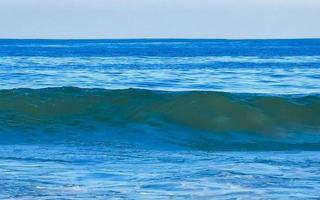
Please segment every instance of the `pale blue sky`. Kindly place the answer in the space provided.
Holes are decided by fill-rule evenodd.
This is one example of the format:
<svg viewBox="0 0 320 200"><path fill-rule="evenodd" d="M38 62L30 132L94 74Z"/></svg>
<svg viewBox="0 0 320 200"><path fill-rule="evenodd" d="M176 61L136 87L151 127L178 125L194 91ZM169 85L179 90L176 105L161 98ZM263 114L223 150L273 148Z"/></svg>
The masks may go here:
<svg viewBox="0 0 320 200"><path fill-rule="evenodd" d="M315 0L0 0L0 38L320 38L320 0Z"/></svg>

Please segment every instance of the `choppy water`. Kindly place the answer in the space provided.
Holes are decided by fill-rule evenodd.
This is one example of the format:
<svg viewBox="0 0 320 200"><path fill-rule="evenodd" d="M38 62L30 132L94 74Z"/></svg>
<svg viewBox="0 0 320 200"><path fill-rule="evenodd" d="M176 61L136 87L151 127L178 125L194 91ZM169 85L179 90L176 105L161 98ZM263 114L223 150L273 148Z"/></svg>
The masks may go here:
<svg viewBox="0 0 320 200"><path fill-rule="evenodd" d="M60 199L91 198L138 199L182 199L283 198L294 199L319 198L320 177L317 173L320 169L319 151L320 145L320 40L0 40L0 199Z"/></svg>
<svg viewBox="0 0 320 200"><path fill-rule="evenodd" d="M39 199L125 199L317 199L319 195L319 178L320 159L318 152L223 152L148 150L143 149L119 148L104 146L75 146L29 145L25 146L16 145L12 146L0 146L1 157L0 170L1 176L0 183L1 191L0 198L30 199L31 197Z"/></svg>

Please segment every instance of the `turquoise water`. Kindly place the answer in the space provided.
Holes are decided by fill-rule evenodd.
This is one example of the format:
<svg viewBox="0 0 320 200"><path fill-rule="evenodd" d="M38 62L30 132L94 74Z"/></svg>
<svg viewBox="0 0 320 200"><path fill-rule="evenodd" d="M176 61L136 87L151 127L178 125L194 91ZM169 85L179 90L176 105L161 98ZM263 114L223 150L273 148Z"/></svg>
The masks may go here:
<svg viewBox="0 0 320 200"><path fill-rule="evenodd" d="M262 199L316 199L320 197L319 157L320 141L320 40L0 40L0 199L7 199L93 199L216 199Z"/></svg>

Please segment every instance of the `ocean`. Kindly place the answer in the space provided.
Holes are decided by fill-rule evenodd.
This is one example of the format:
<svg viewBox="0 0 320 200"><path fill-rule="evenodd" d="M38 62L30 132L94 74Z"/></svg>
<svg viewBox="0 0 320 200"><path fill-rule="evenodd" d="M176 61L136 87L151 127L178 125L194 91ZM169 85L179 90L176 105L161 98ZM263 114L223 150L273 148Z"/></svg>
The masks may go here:
<svg viewBox="0 0 320 200"><path fill-rule="evenodd" d="M1 39L0 47L0 199L320 199L320 39L266 40L229 40L163 39L105 40L27 40Z"/></svg>

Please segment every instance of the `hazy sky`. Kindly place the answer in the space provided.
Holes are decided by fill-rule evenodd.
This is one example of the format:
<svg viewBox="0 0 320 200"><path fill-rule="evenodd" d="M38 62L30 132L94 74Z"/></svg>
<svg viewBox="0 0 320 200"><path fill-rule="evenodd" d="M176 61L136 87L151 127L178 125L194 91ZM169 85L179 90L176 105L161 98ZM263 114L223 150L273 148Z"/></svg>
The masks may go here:
<svg viewBox="0 0 320 200"><path fill-rule="evenodd" d="M311 38L320 37L320 0L0 0L0 38Z"/></svg>

